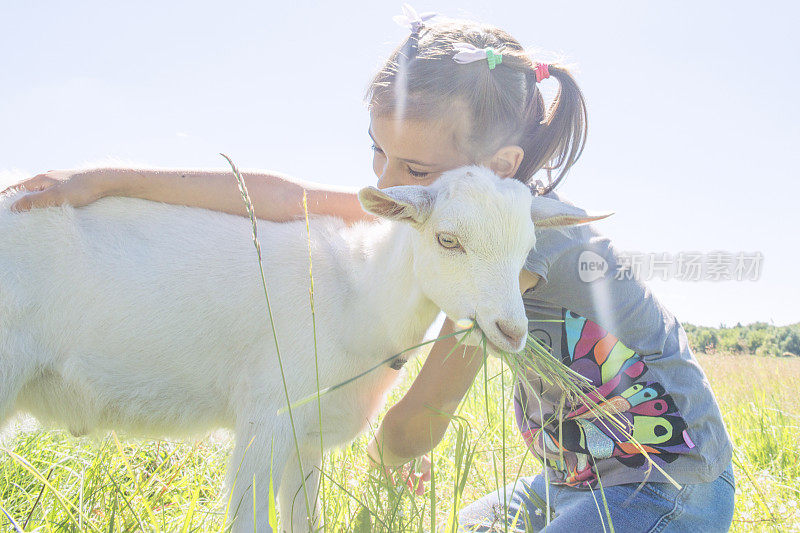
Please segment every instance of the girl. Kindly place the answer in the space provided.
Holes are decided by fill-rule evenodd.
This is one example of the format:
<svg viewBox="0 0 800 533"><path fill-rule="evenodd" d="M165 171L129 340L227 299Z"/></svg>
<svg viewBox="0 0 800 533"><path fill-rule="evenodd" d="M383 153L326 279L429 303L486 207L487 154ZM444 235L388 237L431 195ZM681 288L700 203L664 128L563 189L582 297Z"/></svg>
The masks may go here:
<svg viewBox="0 0 800 533"><path fill-rule="evenodd" d="M734 494L730 441L709 384L690 350L681 324L623 264L615 247L588 224L564 230L542 230L519 278L530 321L530 329L574 370L586 376L623 415L626 433L585 414L585 406L565 404L560 394L532 376L535 390L517 385L514 397L517 423L532 452L542 458L551 489L546 497L544 475L522 478L499 493L490 494L459 512L463 530L489 531L508 522L518 531L544 528L547 519L535 501L550 499L552 530L602 530L609 525L596 490L602 484L615 531L726 531L732 521ZM533 62L518 41L497 27L458 20L430 21L407 8L406 19L412 33L393 53L371 82L367 97L378 187L432 183L443 171L467 164L483 164L500 176L530 184L532 193L565 200L553 191L582 152L587 131L584 99L572 76L563 66ZM247 216L239 193L227 171L117 169L50 171L20 183L32 193L20 198L12 209L21 210L68 203L79 207L104 196L121 195L199 207ZM447 356L457 341L451 337L435 342L416 380L402 399L388 411L367 450L373 460L397 468L430 451L440 441L455 410L482 365L473 346ZM283 221L302 216L301 198L306 191L309 211L353 221L368 220L353 191L297 180L278 173L244 173L256 213L269 220ZM546 111L538 83L550 76L561 86L553 104ZM655 470L624 434L632 434L661 468ZM560 171L555 180L533 182L534 173L543 169ZM455 330L449 319L443 325L441 336ZM560 413L563 423L552 421Z"/></svg>

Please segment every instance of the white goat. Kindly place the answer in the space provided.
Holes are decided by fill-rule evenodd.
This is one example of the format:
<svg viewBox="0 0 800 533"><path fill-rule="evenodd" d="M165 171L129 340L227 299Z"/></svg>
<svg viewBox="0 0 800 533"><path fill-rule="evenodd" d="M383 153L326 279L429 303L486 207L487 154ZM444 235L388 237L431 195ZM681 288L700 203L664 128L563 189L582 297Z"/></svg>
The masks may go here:
<svg viewBox="0 0 800 533"><path fill-rule="evenodd" d="M109 197L77 209L67 205L14 214L8 208L13 196L0 198L0 424L16 411L27 411L43 422L64 426L77 436L100 429L115 429L146 436L185 436L224 426L235 430L236 442L227 477L234 509L239 505L234 530L253 530L252 489L265 496L271 469L285 529L304 530L320 516L315 508L309 513L300 487L305 476L310 499L316 502L320 471L319 427L316 403L293 410L303 472L298 466L289 415L277 413L286 403L249 221L234 215L131 198ZM501 179L482 167L472 166L447 172L432 185L361 189L359 197L365 209L387 220L350 226L334 217L312 217L310 226L320 387L334 386L419 342L441 308L450 318L474 317L492 344L513 352L522 349L528 325L517 281L526 256L535 243L534 222L560 226L594 219L573 206L531 195L526 185L512 179ZM277 223L258 220L258 231L275 328L292 402L316 392L315 354L309 299L309 252L305 221ZM399 373L388 364L322 398L324 446L336 447L357 437L379 410ZM266 497L259 496L255 511L259 531L269 530Z"/></svg>

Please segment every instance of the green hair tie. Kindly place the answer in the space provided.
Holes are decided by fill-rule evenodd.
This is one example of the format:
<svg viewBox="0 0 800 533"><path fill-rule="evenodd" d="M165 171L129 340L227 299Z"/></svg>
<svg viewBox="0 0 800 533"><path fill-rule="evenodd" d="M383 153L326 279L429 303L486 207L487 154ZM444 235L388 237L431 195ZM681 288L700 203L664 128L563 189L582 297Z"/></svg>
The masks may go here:
<svg viewBox="0 0 800 533"><path fill-rule="evenodd" d="M493 48L487 46L486 51L486 58L488 62L489 68L490 70L494 69L496 65L502 63L502 55L498 53L495 53Z"/></svg>

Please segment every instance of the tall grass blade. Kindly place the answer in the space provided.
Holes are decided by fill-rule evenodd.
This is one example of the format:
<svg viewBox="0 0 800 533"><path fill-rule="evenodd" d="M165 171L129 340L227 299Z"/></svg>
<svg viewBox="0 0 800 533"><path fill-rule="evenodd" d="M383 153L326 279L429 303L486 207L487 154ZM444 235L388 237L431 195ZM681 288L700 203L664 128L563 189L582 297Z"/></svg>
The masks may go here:
<svg viewBox="0 0 800 533"><path fill-rule="evenodd" d="M603 489L602 481L600 475L599 471L595 466L595 472L597 476L600 491L610 531L610 533L615 533L615 531L609 508L607 499ZM602 522L602 516L601 518L601 524ZM605 525L604 530L605 532Z"/></svg>
<svg viewBox="0 0 800 533"><path fill-rule="evenodd" d="M428 344L463 333L469 330L460 330L455 332L440 336L434 339L422 342L411 347L405 349L381 361L375 365L357 375L335 385L327 387L315 393L302 398L294 402L290 406L291 409L295 409L309 403L322 396L335 391L365 376L391 362L406 353ZM278 409L277 414L285 413L289 408L285 406Z"/></svg>
<svg viewBox="0 0 800 533"><path fill-rule="evenodd" d="M321 460L320 469L324 469L325 460L322 421L322 413L320 387L318 351L316 331L316 323L314 299L314 286L313 269L309 215L307 201L307 195L304 188L302 204L304 211L308 241L309 273L310 284L309 293L312 321L312 331L314 343L314 358L318 413L320 445L320 454ZM318 495L323 513L322 520L324 529L327 519L325 501L325 483L324 476L320 476L320 486L318 490Z"/></svg>
<svg viewBox="0 0 800 533"><path fill-rule="evenodd" d="M188 533L196 508L199 497L200 488L198 485L193 492L192 497L189 508L186 513L181 530L181 533Z"/></svg>
<svg viewBox="0 0 800 533"><path fill-rule="evenodd" d="M284 367L280 353L279 345L269 298L263 266L261 250L257 235L257 224L253 206L243 178L238 169L228 156L221 153L231 167L251 221L253 242L256 249L259 268L267 306L267 312L273 335L286 402L289 415L296 455L300 472L304 472L294 419L286 380ZM310 502L305 480L305 476L301 475L302 487L307 510L311 511Z"/></svg>
<svg viewBox="0 0 800 533"><path fill-rule="evenodd" d="M269 479L268 494L268 514L269 516L268 521L269 525L273 532L277 531L278 526L277 521L277 511L275 503L275 498L273 478L273 469L274 447L274 438L271 446Z"/></svg>

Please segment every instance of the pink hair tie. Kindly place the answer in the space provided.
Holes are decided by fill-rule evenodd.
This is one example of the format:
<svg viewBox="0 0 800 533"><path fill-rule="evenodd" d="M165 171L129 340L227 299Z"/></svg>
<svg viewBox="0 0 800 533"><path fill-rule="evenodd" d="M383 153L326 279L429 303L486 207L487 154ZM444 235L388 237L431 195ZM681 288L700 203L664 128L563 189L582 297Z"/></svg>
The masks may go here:
<svg viewBox="0 0 800 533"><path fill-rule="evenodd" d="M537 63L535 67L536 78L536 82L538 83L545 79L546 79L550 76L549 71L549 65L545 63Z"/></svg>

